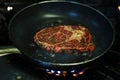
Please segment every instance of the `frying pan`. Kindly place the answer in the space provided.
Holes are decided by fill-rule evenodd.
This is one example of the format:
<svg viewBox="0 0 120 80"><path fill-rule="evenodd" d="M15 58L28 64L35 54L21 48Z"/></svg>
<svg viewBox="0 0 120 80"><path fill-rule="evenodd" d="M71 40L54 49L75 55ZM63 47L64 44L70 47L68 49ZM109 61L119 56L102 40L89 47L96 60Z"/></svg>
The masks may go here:
<svg viewBox="0 0 120 80"><path fill-rule="evenodd" d="M99 11L95 9L84 4L79 3L70 1L46 1L44 2L36 3L24 8L25 9L20 10L12 19L10 22L8 30L10 38L14 45L19 49L21 53L34 62L45 68L63 69L76 67L79 66L85 65L97 59L107 52L112 45L114 41L115 33L114 29L110 21ZM47 51L38 46L34 41L34 35L40 30L46 27L52 27L58 25L81 25L81 24L88 28L93 37L95 45L95 50L92 52L88 52L81 54L66 54L62 53L60 54L56 54L52 52Z"/></svg>

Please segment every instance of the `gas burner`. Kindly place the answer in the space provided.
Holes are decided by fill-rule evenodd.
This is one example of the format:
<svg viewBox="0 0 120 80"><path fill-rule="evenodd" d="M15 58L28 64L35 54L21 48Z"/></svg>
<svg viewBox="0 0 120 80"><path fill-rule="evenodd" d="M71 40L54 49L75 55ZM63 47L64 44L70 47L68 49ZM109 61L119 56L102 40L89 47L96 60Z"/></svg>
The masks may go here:
<svg viewBox="0 0 120 80"><path fill-rule="evenodd" d="M64 70L60 70L46 69L41 69L47 72L46 73L51 75L60 76L66 77L68 75L73 75L71 76L76 77L84 74L89 68L87 67L88 68L73 70L75 69L71 70L66 70L68 71Z"/></svg>
<svg viewBox="0 0 120 80"><path fill-rule="evenodd" d="M36 66L34 66L33 69L35 69L37 71L42 71L46 73L47 75L51 76L62 77L66 77L71 75L71 76L75 77L84 75L90 68L91 70L91 67L88 67L80 69L81 68L77 69L66 70L62 70L58 69L60 70L56 69L51 69L47 68L46 70L46 68L42 68L38 65Z"/></svg>

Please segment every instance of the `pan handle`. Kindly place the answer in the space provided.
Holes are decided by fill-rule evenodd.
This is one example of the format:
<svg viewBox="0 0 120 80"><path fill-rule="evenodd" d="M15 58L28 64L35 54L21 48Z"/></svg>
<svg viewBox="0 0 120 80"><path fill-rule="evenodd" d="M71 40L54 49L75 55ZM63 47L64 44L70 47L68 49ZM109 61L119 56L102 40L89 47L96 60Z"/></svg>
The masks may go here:
<svg viewBox="0 0 120 80"><path fill-rule="evenodd" d="M16 47L12 46L9 46L5 47L7 46L4 46L0 47L0 56L3 56L13 54L21 54L21 53Z"/></svg>

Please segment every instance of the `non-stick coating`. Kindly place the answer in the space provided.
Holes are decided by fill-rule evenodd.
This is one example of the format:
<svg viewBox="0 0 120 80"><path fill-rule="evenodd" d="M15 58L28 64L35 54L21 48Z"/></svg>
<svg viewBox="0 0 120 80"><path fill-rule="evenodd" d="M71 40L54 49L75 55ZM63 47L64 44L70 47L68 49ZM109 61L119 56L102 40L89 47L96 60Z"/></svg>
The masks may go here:
<svg viewBox="0 0 120 80"><path fill-rule="evenodd" d="M105 53L111 46L114 40L114 30L111 24L108 20L103 14L96 10L83 4L71 2L44 2L42 3L37 3L23 9L15 15L11 21L9 26L9 30L10 38L18 49L25 55L34 60L39 62L40 64L47 65L57 65L62 66L77 65L89 62L99 57ZM77 55L71 54L55 54L51 52L47 52L47 51L42 49L36 45L34 41L34 37L35 33L41 29L45 28L44 27L54 26L57 25L83 25L87 27L93 36L95 45L95 49L92 53L78 54Z"/></svg>

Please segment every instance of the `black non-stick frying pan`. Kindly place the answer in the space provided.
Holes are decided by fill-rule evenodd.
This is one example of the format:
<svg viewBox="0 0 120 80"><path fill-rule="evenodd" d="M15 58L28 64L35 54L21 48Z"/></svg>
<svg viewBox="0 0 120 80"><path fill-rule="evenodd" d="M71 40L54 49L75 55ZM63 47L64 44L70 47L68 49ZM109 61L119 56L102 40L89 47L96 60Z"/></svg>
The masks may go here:
<svg viewBox="0 0 120 80"><path fill-rule="evenodd" d="M16 47L20 50L22 54L26 56L30 59L45 67L45 68L54 67L63 67L76 66L80 65L85 64L94 60L100 57L112 46L114 39L115 35L113 27L109 20L100 12L97 10L84 4L73 2L64 1L56 2L52 1L48 1L46 2L42 2L33 4L21 10L14 16L10 22L8 31L9 33L10 38ZM87 27L93 36L94 41L95 45L95 50L92 52L87 52L83 54L61 54L55 54L51 52L45 50L38 46L34 41L34 35L40 30L46 27L52 27L56 25L83 25Z"/></svg>

